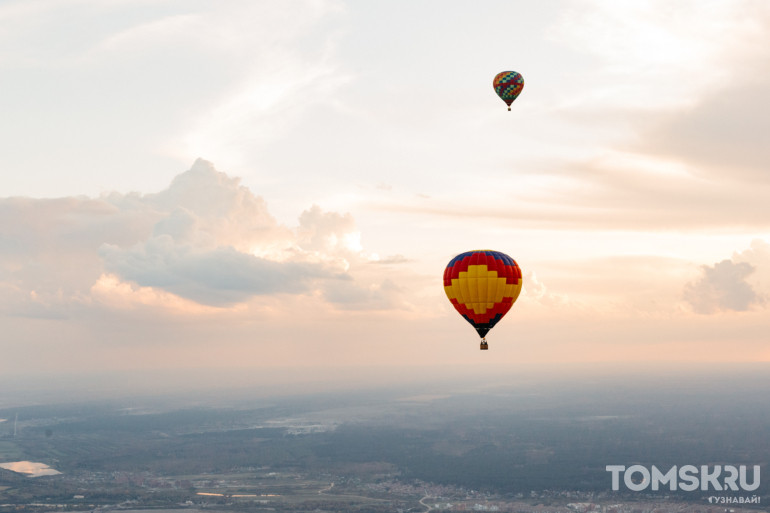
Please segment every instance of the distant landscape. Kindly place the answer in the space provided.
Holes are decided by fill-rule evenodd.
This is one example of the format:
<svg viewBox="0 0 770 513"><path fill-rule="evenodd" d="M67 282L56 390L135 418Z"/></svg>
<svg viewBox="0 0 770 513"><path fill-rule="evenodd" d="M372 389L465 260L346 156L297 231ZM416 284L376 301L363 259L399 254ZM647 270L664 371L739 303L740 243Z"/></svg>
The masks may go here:
<svg viewBox="0 0 770 513"><path fill-rule="evenodd" d="M21 404L0 411L0 462L30 461L46 465L62 474L34 477L0 468L0 511L177 508L237 509L291 511L426 511L430 510L567 511L644 511L670 504L702 512L765 507L770 501L766 477L754 491L689 491L612 489L607 465L639 465L667 470L672 466L759 465L764 473L770 460L770 378L764 372L745 370L738 374L677 377L676 372L653 376L589 376L552 379L521 377L413 387L382 387L369 390L264 397L244 390L221 393L217 400L180 396L148 396L51 404Z"/></svg>

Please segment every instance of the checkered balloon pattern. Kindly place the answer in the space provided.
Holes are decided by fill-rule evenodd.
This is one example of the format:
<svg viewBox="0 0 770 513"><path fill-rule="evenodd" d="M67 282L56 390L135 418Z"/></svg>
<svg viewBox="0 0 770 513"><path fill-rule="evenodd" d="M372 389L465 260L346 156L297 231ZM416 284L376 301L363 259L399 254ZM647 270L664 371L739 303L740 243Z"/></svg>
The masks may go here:
<svg viewBox="0 0 770 513"><path fill-rule="evenodd" d="M497 94L508 106L510 111L510 106L514 100L518 97L522 90L524 85L524 81L522 75L514 71L503 71L495 76L493 80L493 87Z"/></svg>

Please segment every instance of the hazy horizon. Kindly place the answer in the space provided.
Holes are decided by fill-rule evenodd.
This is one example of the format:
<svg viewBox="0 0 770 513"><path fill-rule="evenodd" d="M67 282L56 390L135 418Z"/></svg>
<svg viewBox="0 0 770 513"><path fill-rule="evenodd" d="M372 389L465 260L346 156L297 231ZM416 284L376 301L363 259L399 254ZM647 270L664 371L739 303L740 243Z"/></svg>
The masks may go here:
<svg viewBox="0 0 770 513"><path fill-rule="evenodd" d="M352 368L298 369L294 367L264 371L259 373L246 369L230 369L144 370L109 372L4 375L0 377L0 409L35 404L61 404L118 399L184 399L180 404L214 405L251 398L256 400L318 394L362 394L401 393L407 396L436 396L483 392L501 387L531 391L541 387L551 390L598 385L651 391L669 389L673 393L690 393L704 396L717 390L720 396L736 397L756 386L756 392L770 385L770 363L689 364L675 363L648 363L631 364L582 363L553 365L498 365L401 367L396 374L390 366Z"/></svg>

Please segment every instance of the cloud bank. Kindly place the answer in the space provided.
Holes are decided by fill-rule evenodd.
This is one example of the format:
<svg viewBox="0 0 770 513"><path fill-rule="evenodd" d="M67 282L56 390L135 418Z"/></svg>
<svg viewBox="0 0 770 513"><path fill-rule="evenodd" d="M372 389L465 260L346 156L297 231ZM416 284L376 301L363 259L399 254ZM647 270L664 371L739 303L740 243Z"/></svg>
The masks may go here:
<svg viewBox="0 0 770 513"><path fill-rule="evenodd" d="M0 283L6 292L3 306L7 314L62 316L74 307L104 300L110 290L124 294L132 292L139 298L175 297L204 306L226 308L261 296L292 295L316 295L333 304L358 308L391 308L397 304L398 286L366 274L370 259L363 251L353 216L312 207L300 214L297 228L280 225L270 214L265 201L206 161L198 159L190 169L176 177L167 189L151 195L109 193L97 199L81 197L56 199L0 198Z"/></svg>

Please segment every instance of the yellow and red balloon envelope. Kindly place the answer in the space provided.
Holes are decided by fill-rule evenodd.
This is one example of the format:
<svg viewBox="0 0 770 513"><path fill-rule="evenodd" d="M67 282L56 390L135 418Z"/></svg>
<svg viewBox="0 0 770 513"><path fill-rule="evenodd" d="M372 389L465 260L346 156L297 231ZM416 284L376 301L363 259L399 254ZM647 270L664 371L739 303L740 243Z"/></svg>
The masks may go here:
<svg viewBox="0 0 770 513"><path fill-rule="evenodd" d="M522 75L514 71L504 71L497 74L493 80L493 85L494 89L498 95L508 106L508 110L511 111L510 107L513 101L518 97L522 90L524 85L524 81Z"/></svg>
<svg viewBox="0 0 770 513"><path fill-rule="evenodd" d="M501 252L490 250L475 250L459 254L450 261L444 272L444 289L447 296L457 310L477 331L482 338L495 326L510 309L518 297L522 287L522 273L517 263L509 256Z"/></svg>

